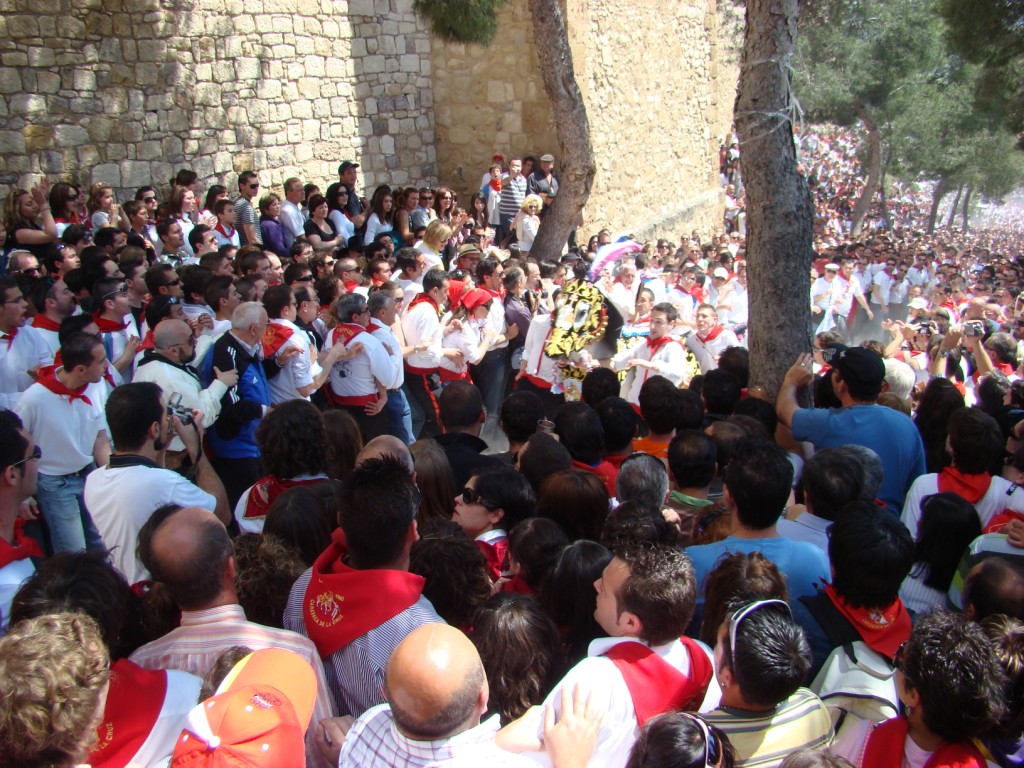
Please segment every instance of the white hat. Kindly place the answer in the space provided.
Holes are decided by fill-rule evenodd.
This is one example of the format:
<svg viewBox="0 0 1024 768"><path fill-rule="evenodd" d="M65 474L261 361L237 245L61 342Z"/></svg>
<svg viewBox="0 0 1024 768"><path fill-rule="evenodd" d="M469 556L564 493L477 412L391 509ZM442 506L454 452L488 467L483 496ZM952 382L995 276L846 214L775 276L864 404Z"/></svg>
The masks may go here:
<svg viewBox="0 0 1024 768"><path fill-rule="evenodd" d="M914 309L919 309L923 310L928 308L928 304L927 300L922 297L915 297L909 302L908 307Z"/></svg>
<svg viewBox="0 0 1024 768"><path fill-rule="evenodd" d="M834 263L830 263L826 264L824 268L827 271L840 271L840 266Z"/></svg>
<svg viewBox="0 0 1024 768"><path fill-rule="evenodd" d="M712 273L714 278L729 279L729 271L722 267L718 267Z"/></svg>

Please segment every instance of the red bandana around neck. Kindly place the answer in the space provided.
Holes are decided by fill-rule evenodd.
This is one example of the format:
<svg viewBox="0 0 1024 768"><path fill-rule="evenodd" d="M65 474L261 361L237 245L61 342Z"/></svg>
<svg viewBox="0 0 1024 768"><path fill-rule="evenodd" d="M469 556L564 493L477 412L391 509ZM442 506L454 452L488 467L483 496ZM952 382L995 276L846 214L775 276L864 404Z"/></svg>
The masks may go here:
<svg viewBox="0 0 1024 768"><path fill-rule="evenodd" d="M436 301L424 292L420 292L408 303L407 311L411 310L414 307L422 303L429 303L433 307L435 314L440 315L440 309Z"/></svg>
<svg viewBox="0 0 1024 768"><path fill-rule="evenodd" d="M270 359L275 355L294 334L294 329L281 323L269 322L261 342L265 359Z"/></svg>
<svg viewBox="0 0 1024 768"><path fill-rule="evenodd" d="M144 338L140 344L139 349L140 352L148 349L155 349L155 338L153 330L149 329L146 333Z"/></svg>
<svg viewBox="0 0 1024 768"><path fill-rule="evenodd" d="M710 330L706 336L701 336L698 332L697 337L703 344L714 340L724 331L724 327L720 325L716 325Z"/></svg>
<svg viewBox="0 0 1024 768"><path fill-rule="evenodd" d="M672 342L673 340L671 336L666 335L654 340L648 335L646 342L647 346L650 351L650 357L653 358L661 348Z"/></svg>
<svg viewBox="0 0 1024 768"><path fill-rule="evenodd" d="M326 481L325 477L319 477L299 479L279 479L271 474L260 479L251 489L247 497L244 515L245 519L264 519L273 502L288 489L299 486L312 486Z"/></svg>
<svg viewBox="0 0 1024 768"><path fill-rule="evenodd" d="M489 182L490 188L497 192L501 192L502 188L502 182L500 178L498 179L493 179Z"/></svg>
<svg viewBox="0 0 1024 768"><path fill-rule="evenodd" d="M899 598L889 606L882 610L852 607L834 591L833 585L825 585L825 593L839 612L850 621L854 628L868 646L888 659L893 659L900 645L908 639L911 631L911 617Z"/></svg>
<svg viewBox="0 0 1024 768"><path fill-rule="evenodd" d="M123 321L115 321L104 318L101 313L98 311L93 313L93 318L99 328L101 333L110 333L125 330L128 325Z"/></svg>
<svg viewBox="0 0 1024 768"><path fill-rule="evenodd" d="M22 519L17 519L14 524L13 539L10 543L0 538L0 569L11 563L32 557L43 557L43 553L39 543L25 534L23 528L26 521Z"/></svg>
<svg viewBox="0 0 1024 768"><path fill-rule="evenodd" d="M903 763L904 749L909 730L909 724L905 717L896 717L879 724L870 732L861 764L865 768L899 768ZM985 768L986 762L984 758L973 744L944 742L925 763L924 768Z"/></svg>
<svg viewBox="0 0 1024 768"><path fill-rule="evenodd" d="M54 332L59 332L60 326L60 322L56 321L42 313L37 313L33 318L31 325L35 328L42 330Z"/></svg>
<svg viewBox="0 0 1024 768"><path fill-rule="evenodd" d="M55 394L68 397L68 402L72 404L76 399L80 399L86 404L91 406L92 402L84 393L88 385L84 385L75 390L70 390L60 379L57 374L57 368L55 367L40 372L38 383L39 383Z"/></svg>
<svg viewBox="0 0 1024 768"><path fill-rule="evenodd" d="M326 658L364 634L394 617L417 602L425 584L425 578L403 571L384 569L356 570L345 564L347 545L343 531L339 528L333 534L331 544L314 562L309 583L306 589L303 602L304 619L310 639L314 642L321 657Z"/></svg>
<svg viewBox="0 0 1024 768"><path fill-rule="evenodd" d="M14 327L8 333L0 332L0 340L6 340L8 349L10 349L18 333L19 329L18 327Z"/></svg>
<svg viewBox="0 0 1024 768"><path fill-rule="evenodd" d="M347 293L353 293L355 289L361 287L362 283L360 281L352 280L347 280L342 282Z"/></svg>
<svg viewBox="0 0 1024 768"><path fill-rule="evenodd" d="M988 473L970 474L963 473L951 466L943 469L939 474L937 480L939 492L951 492L963 498L971 504L975 504L983 498L990 487L992 478Z"/></svg>

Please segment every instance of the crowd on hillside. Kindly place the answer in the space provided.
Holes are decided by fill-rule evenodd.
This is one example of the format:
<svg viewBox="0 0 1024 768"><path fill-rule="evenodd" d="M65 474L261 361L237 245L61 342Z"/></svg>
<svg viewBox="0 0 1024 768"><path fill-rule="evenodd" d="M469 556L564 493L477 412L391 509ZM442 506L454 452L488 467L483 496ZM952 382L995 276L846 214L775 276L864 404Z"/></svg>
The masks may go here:
<svg viewBox="0 0 1024 768"><path fill-rule="evenodd" d="M856 238L850 220L864 180L852 130L803 129L798 154L816 204L810 302L814 351L793 361L775 400L749 382L746 202L738 141L724 140L719 162L726 207L720 229L645 242L606 230L538 255L532 244L559 187L555 156L494 158L465 205L448 186L359 189L359 163L342 161L337 180L286 179L280 190L265 190L255 169L204 190L189 169L119 201L110 185L44 180L5 197L0 241L0 766L550 766L865 768L1024 766L1024 391L1021 233L926 231L928 196L907 184L871 206Z"/></svg>

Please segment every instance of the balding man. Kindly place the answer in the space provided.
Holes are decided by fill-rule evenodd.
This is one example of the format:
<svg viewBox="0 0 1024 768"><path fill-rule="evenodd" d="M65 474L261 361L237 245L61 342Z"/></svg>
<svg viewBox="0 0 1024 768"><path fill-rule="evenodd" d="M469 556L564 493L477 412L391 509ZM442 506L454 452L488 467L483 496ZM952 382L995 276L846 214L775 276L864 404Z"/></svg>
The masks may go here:
<svg viewBox="0 0 1024 768"><path fill-rule="evenodd" d="M494 736L500 727L497 714L481 724L481 717L487 708L489 690L483 666L476 648L462 632L446 625L432 624L415 629L395 649L387 665L384 691L388 702L372 708L357 719L346 737L338 763L340 767L381 768L459 763L496 767L501 766L537 766L532 760L503 750L495 745Z"/></svg>
<svg viewBox="0 0 1024 768"><path fill-rule="evenodd" d="M203 413L203 426L208 429L218 418L221 412L221 399L238 381L238 371L233 369L222 371L214 367L214 378L207 387L203 387L199 373L191 364L195 360L197 339L190 326L182 320L165 319L156 326L153 333L154 347L143 352L133 380L137 382L151 382L159 385L166 399L181 394L180 406ZM179 453L185 449L181 439L175 436L168 447L170 452Z"/></svg>
<svg viewBox="0 0 1024 768"><path fill-rule="evenodd" d="M419 539L415 517L421 499L406 461L385 449L381 458L363 458L345 479L337 495L338 525L331 544L293 586L284 615L284 626L311 637L326 665L330 685L341 711L356 716L383 702L384 669L393 650L412 631L425 624L443 622L422 592L425 579L408 572L411 545Z"/></svg>
<svg viewBox="0 0 1024 768"><path fill-rule="evenodd" d="M312 642L296 633L249 622L239 604L235 584L236 569L233 545L225 527L210 511L196 507L183 508L170 504L155 511L139 531L138 556L142 563L165 588L181 610L181 621L178 627L162 637L137 649L130 659L146 669L179 669L201 677L207 674L224 651L236 646L243 646L254 650L281 648L298 654L312 666L317 680L317 692L311 728L307 731L307 764L326 766L314 744L312 734L318 721L332 716L334 711L321 660Z"/></svg>
<svg viewBox="0 0 1024 768"><path fill-rule="evenodd" d="M381 435L367 442L357 455L355 466L359 466L371 459L378 459L387 456L399 460L407 469L415 482L415 472L413 459L407 445L397 437L390 435Z"/></svg>

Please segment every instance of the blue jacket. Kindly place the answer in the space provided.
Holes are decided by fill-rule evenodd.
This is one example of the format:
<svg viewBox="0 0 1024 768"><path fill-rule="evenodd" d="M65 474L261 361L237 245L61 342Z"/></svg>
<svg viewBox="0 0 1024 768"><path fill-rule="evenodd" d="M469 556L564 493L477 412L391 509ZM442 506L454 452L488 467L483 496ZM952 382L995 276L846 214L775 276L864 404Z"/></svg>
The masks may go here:
<svg viewBox="0 0 1024 768"><path fill-rule="evenodd" d="M213 367L222 371L237 370L239 378L237 384L228 390L221 400L221 414L208 433L211 446L216 456L222 458L256 458L260 455L255 436L257 427L263 415L264 407L271 405L271 396L267 374L261 361L253 356L230 332L225 332L214 344L204 361L203 368L204 383L208 386L214 378Z"/></svg>

